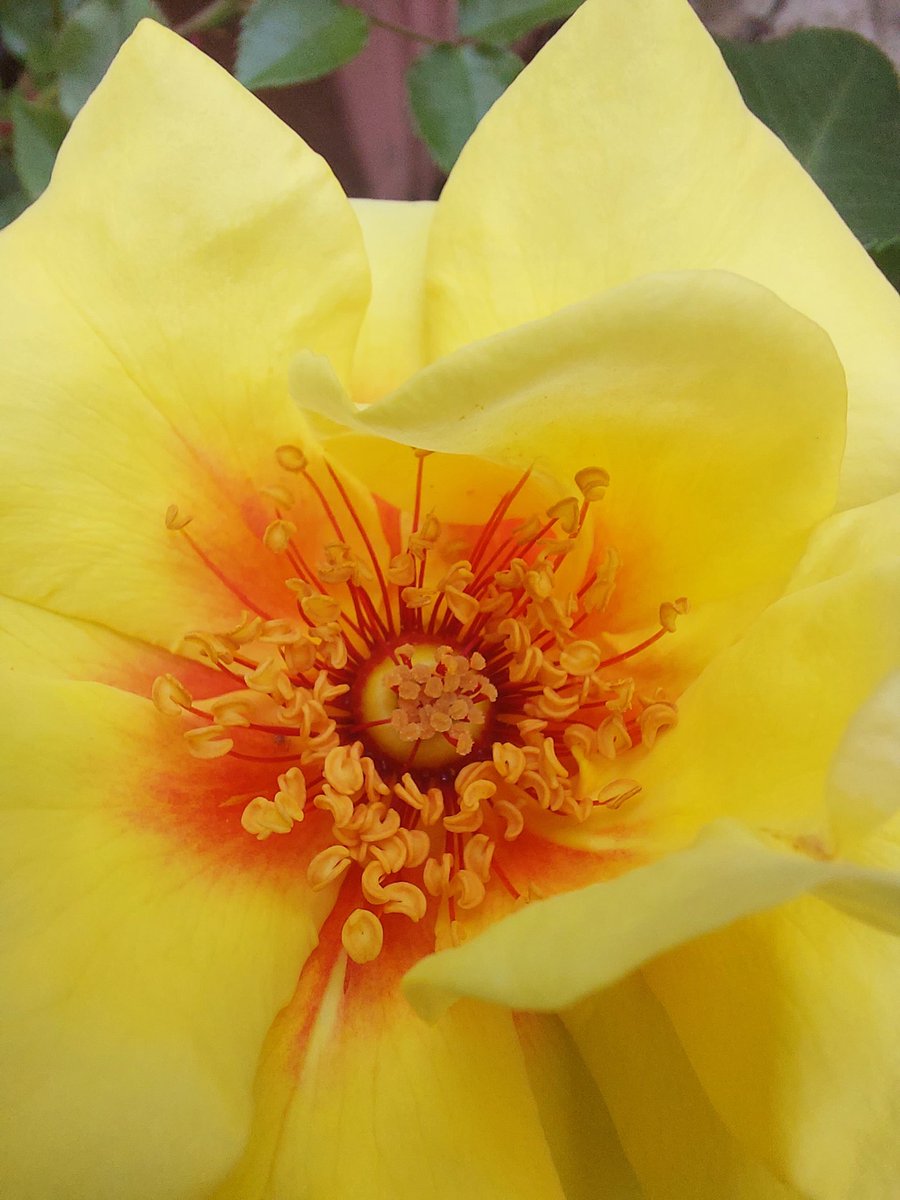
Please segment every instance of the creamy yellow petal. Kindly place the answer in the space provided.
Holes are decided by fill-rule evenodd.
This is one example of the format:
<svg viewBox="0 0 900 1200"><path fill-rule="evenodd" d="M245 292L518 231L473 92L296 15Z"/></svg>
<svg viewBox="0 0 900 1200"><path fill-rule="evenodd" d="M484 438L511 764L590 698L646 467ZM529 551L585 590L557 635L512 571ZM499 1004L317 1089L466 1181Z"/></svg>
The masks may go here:
<svg viewBox="0 0 900 1200"><path fill-rule="evenodd" d="M0 237L0 400L4 433L0 456L0 592L170 644L186 628L247 606L223 578L251 573L261 580L257 604L265 605L273 595L257 536L274 513L254 489L278 478L274 448L307 436L285 384L288 360L303 346L325 353L346 377L367 294L367 267L357 221L323 162L204 55L151 22L137 31L73 126L46 195ZM195 522L188 530L220 570L209 571L183 536L167 536L162 517L172 503Z"/></svg>
<svg viewBox="0 0 900 1200"><path fill-rule="evenodd" d="M537 1103L549 1147L557 1167L567 1200L640 1200L645 1195L624 1152L604 1099L583 1058L561 1019L553 1014L514 1013L514 1021L530 1083Z"/></svg>
<svg viewBox="0 0 900 1200"><path fill-rule="evenodd" d="M833 820L862 827L879 818L874 796L866 798L865 767L851 748L848 769L856 773L858 788L841 782L843 800L827 798L829 767L853 718L889 672L900 668L900 554L900 498L894 497L828 522L817 534L793 581L796 589L766 609L735 646L720 653L679 700L679 726L659 744L635 772L645 789L638 816L666 825L678 840L715 816L727 814L793 837L815 835L831 846ZM848 524L857 536L848 538Z"/></svg>
<svg viewBox="0 0 900 1200"><path fill-rule="evenodd" d="M432 358L466 343L536 318L648 272L724 268L762 283L828 330L848 371L850 394L848 447L842 497L847 506L897 490L900 479L900 428L895 415L896 381L900 371L900 300L803 170L775 137L748 113L721 56L686 3L671 0L588 0L493 108L466 146L441 198L432 233L428 265L428 342Z"/></svg>
<svg viewBox="0 0 900 1200"><path fill-rule="evenodd" d="M352 365L351 392L356 403L367 403L379 399L401 384L424 365L424 265L426 248L434 210L434 203L356 200L351 203L361 225L372 276L372 294L362 327Z"/></svg>
<svg viewBox="0 0 900 1200"><path fill-rule="evenodd" d="M648 1200L799 1200L801 1195L779 1181L764 1164L753 1158L725 1126L708 1100L666 1016L638 972L570 1010L562 1018L604 1096L621 1139Z"/></svg>
<svg viewBox="0 0 900 1200"><path fill-rule="evenodd" d="M622 623L655 625L659 602L685 594L694 605L772 583L794 563L810 527L831 509L843 438L843 376L830 344L819 329L755 285L721 273L687 273L641 280L538 322L471 346L428 368L386 400L357 412L331 395L326 403L309 402L295 383L297 400L337 423L415 446L483 457L521 470L533 466L571 488L578 468L597 465L609 471L613 483L598 510L602 542L616 547L623 559L616 595L626 597Z"/></svg>
<svg viewBox="0 0 900 1200"><path fill-rule="evenodd" d="M414 1007L429 1020L437 1017L459 997L472 997L518 1008L544 1011L561 1009L618 980L656 955L753 912L760 912L814 889L870 889L869 900L879 900L878 920L900 929L900 879L850 863L826 862L782 850L778 844L765 842L734 823L723 821L708 827L693 846L604 882L529 905L463 945L425 958L408 973L403 984Z"/></svg>
<svg viewBox="0 0 900 1200"><path fill-rule="evenodd" d="M773 913L754 917L669 954L647 968L646 977L664 1006L708 1096L736 1137L809 1200L881 1200L893 1194L900 1169L900 1143L896 1137L900 1112L900 1038L897 1027L897 998L900 993L900 941L837 914L814 898L803 898ZM900 864L895 846L893 866Z"/></svg>
<svg viewBox="0 0 900 1200"><path fill-rule="evenodd" d="M850 839L882 823L900 808L900 672L893 672L874 692L851 719L831 764L826 785L831 812L841 834Z"/></svg>
<svg viewBox="0 0 900 1200"><path fill-rule="evenodd" d="M390 961L398 942L420 940L404 929L376 963L359 969L325 935L319 953L310 960L293 1003L282 1013L271 1034L261 1064L257 1089L257 1119L246 1157L223 1188L215 1193L215 1200L330 1200L365 1197L418 1200L425 1194L440 1200L493 1200L510 1195L522 1200L568 1200L556 1171L532 1094L511 1013L477 1004L462 1004L433 1027L420 1021L400 994L395 965Z"/></svg>
<svg viewBox="0 0 900 1200"><path fill-rule="evenodd" d="M241 781L219 764L186 762L181 739L147 702L96 684L56 682L6 668L0 700L2 799L0 849L4 925L0 963L2 986L2 1194L25 1198L64 1197L68 1200L177 1200L205 1196L240 1153L250 1125L254 1069L269 1024L291 994L322 917L323 897L310 899L295 846L264 847L243 834L234 810L220 804Z"/></svg>

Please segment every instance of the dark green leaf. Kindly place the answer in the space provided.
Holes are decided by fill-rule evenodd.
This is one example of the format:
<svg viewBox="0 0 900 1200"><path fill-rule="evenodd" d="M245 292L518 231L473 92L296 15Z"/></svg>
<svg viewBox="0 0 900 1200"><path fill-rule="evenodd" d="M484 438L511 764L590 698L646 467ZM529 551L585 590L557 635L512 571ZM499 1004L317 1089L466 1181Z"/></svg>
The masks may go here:
<svg viewBox="0 0 900 1200"><path fill-rule="evenodd" d="M338 0L256 0L242 22L235 75L248 88L278 87L311 80L328 73L354 57L366 44L369 28L368 20L362 12L345 6Z"/></svg>
<svg viewBox="0 0 900 1200"><path fill-rule="evenodd" d="M412 64L407 74L408 93L415 124L436 162L445 172L449 172L476 125L495 101L511 83L523 66L522 60L511 52L487 46L463 46L440 45L429 51Z"/></svg>
<svg viewBox="0 0 900 1200"><path fill-rule="evenodd" d="M13 168L6 154L0 154L0 228L4 227L17 217L28 206L29 200L21 186Z"/></svg>
<svg viewBox="0 0 900 1200"><path fill-rule="evenodd" d="M899 293L900 291L900 236L894 238L878 242L869 247L869 252L876 264Z"/></svg>
<svg viewBox="0 0 900 1200"><path fill-rule="evenodd" d="M73 10L62 31L57 45L56 56L59 73L59 92L61 109L71 119L78 112L107 70L119 48L141 19L148 17L165 24L165 18L153 0L87 0Z"/></svg>
<svg viewBox="0 0 900 1200"><path fill-rule="evenodd" d="M462 36L503 44L511 42L547 22L567 17L579 7L583 0L459 0L459 28Z"/></svg>
<svg viewBox="0 0 900 1200"><path fill-rule="evenodd" d="M11 108L13 127L13 161L16 173L29 199L35 199L44 189L49 181L56 154L68 128L68 123L61 113L54 108L29 101L17 93L12 96Z"/></svg>
<svg viewBox="0 0 900 1200"><path fill-rule="evenodd" d="M0 34L4 43L12 55L23 61L39 46L49 41L53 31L53 6L51 0L0 0Z"/></svg>
<svg viewBox="0 0 900 1200"><path fill-rule="evenodd" d="M719 45L749 107L778 135L825 192L851 228L864 243L900 234L900 84L891 63L876 47L852 33L826 29L808 29L776 42L749 44L722 41Z"/></svg>

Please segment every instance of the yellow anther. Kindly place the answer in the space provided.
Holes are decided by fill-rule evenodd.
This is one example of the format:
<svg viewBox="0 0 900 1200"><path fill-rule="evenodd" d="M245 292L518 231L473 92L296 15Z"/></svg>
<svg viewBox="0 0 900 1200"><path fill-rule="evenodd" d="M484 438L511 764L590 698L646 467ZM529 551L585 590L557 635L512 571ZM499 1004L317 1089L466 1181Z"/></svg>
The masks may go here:
<svg viewBox="0 0 900 1200"><path fill-rule="evenodd" d="M495 847L493 840L485 834L477 834L467 839L463 852L463 858L465 867L472 871L481 881L486 883L490 877L490 867Z"/></svg>
<svg viewBox="0 0 900 1200"><path fill-rule="evenodd" d="M177 505L172 504L167 507L164 518L166 528L172 531L179 531L189 524L193 518L190 516L181 516Z"/></svg>
<svg viewBox="0 0 900 1200"><path fill-rule="evenodd" d="M585 499L590 502L600 500L603 496L610 483L610 476L606 470L596 467L587 467L578 471L575 475L575 482Z"/></svg>
<svg viewBox="0 0 900 1200"><path fill-rule="evenodd" d="M641 732L641 743L649 749L653 746L660 732L675 725L677 721L677 710L674 704L663 701L657 701L647 706L638 717L638 722Z"/></svg>
<svg viewBox="0 0 900 1200"><path fill-rule="evenodd" d="M414 587L410 586L402 589L401 593L401 597L406 607L413 609L421 609L434 602L436 598L437 594L433 589Z"/></svg>
<svg viewBox="0 0 900 1200"><path fill-rule="evenodd" d="M478 907L484 899L486 892L484 884L476 873L466 868L461 868L454 876L451 887L451 894L455 896L458 907L464 910L470 910Z"/></svg>
<svg viewBox="0 0 900 1200"><path fill-rule="evenodd" d="M232 749L234 744L232 738L228 737L224 728L216 723L211 725L186 731L184 736L191 754L196 758L208 760L219 758L228 754Z"/></svg>
<svg viewBox="0 0 900 1200"><path fill-rule="evenodd" d="M431 847L431 841L427 833L420 829L414 830L399 828L395 837L404 845L406 852L405 865L410 868L415 868L423 864L429 855Z"/></svg>
<svg viewBox="0 0 900 1200"><path fill-rule="evenodd" d="M380 843L366 843L365 849L381 867L385 874L394 874L403 869L407 862L407 849L405 844L399 836L395 836Z"/></svg>
<svg viewBox="0 0 900 1200"><path fill-rule="evenodd" d="M382 948L384 935L381 923L377 916L369 910L357 908L347 917L342 928L341 938L343 947L350 959L360 965L374 961L379 955Z"/></svg>
<svg viewBox="0 0 900 1200"><path fill-rule="evenodd" d="M257 618L258 622L257 631L259 640L265 643L286 646L305 637L303 629L294 621L284 618L261 621Z"/></svg>
<svg viewBox="0 0 900 1200"><path fill-rule="evenodd" d="M416 567L414 557L408 552L404 552L392 558L385 572L387 580L397 586L408 586L414 583L416 576Z"/></svg>
<svg viewBox="0 0 900 1200"><path fill-rule="evenodd" d="M546 510L547 516L557 522L565 533L571 534L576 532L579 528L580 506L576 498L572 497L565 497Z"/></svg>
<svg viewBox="0 0 900 1200"><path fill-rule="evenodd" d="M545 773L553 787L553 779L563 779L568 777L569 773L560 761L557 755L553 738L544 737L541 749L541 764L545 769Z"/></svg>
<svg viewBox="0 0 900 1200"><path fill-rule="evenodd" d="M297 531L297 526L292 522L279 518L272 522L266 527L263 537L263 543L267 549L277 554L283 553L287 548L291 539Z"/></svg>
<svg viewBox="0 0 900 1200"><path fill-rule="evenodd" d="M521 747L509 742L494 742L492 748L492 759L498 774L512 784L516 782L526 767L526 757Z"/></svg>
<svg viewBox="0 0 900 1200"><path fill-rule="evenodd" d="M606 785L600 792L593 802L597 805L617 809L628 800L639 794L642 789L639 783L630 779L618 779Z"/></svg>
<svg viewBox="0 0 900 1200"><path fill-rule="evenodd" d="M554 588L554 576L550 567L544 562L526 572L523 585L528 596L535 600L545 600L552 595Z"/></svg>
<svg viewBox="0 0 900 1200"><path fill-rule="evenodd" d="M601 724L597 730L596 741L597 751L606 758L612 760L616 757L618 753L631 748L633 743L625 725L620 716L616 715L609 715Z"/></svg>
<svg viewBox="0 0 900 1200"><path fill-rule="evenodd" d="M239 646L247 644L255 640L263 626L263 620L260 616L243 611L239 623L225 634L226 638L233 641Z"/></svg>
<svg viewBox="0 0 900 1200"><path fill-rule="evenodd" d="M571 696L563 696L551 688L545 687L535 702L536 709L541 715L553 720L563 720L573 715L580 708L580 699L579 695Z"/></svg>
<svg viewBox="0 0 900 1200"><path fill-rule="evenodd" d="M592 753L595 745L596 731L587 725L580 723L571 723L566 726L563 736L565 745L571 750L578 750L585 754Z"/></svg>
<svg viewBox="0 0 900 1200"><path fill-rule="evenodd" d="M394 881L385 885L381 884L385 874L379 863L371 862L363 869L361 883L363 894L370 903L383 905L386 914L399 913L406 916L413 922L418 922L426 914L427 902L424 894L420 888L411 883L403 881Z"/></svg>
<svg viewBox="0 0 900 1200"><path fill-rule="evenodd" d="M307 871L307 879L313 891L319 891L342 877L351 865L351 853L347 846L334 844L316 854L310 862Z"/></svg>
<svg viewBox="0 0 900 1200"><path fill-rule="evenodd" d="M304 615L317 626L323 626L335 621L341 610L339 602L331 596L320 593L314 593L304 597L300 601L300 606Z"/></svg>
<svg viewBox="0 0 900 1200"><path fill-rule="evenodd" d="M294 821L299 822L303 820L307 791L306 780L302 771L296 767L290 767L288 771L278 776L278 790L275 796L275 805Z"/></svg>
<svg viewBox="0 0 900 1200"><path fill-rule="evenodd" d="M308 459L304 452L296 445L286 444L276 448L275 455L280 466L284 469L291 472L302 472L308 467Z"/></svg>
<svg viewBox="0 0 900 1200"><path fill-rule="evenodd" d="M306 674L315 664L318 649L315 643L308 637L302 637L296 641L292 641L284 647L283 655L286 668L291 675Z"/></svg>
<svg viewBox="0 0 900 1200"><path fill-rule="evenodd" d="M151 694L153 702L159 711L168 716L180 716L185 708L190 708L192 704L192 697L185 687L177 678L170 674L164 674L154 680Z"/></svg>
<svg viewBox="0 0 900 1200"><path fill-rule="evenodd" d="M596 671L603 657L602 651L593 641L583 640L577 640L568 644L561 652L559 656L560 667L569 674L581 677L589 675Z"/></svg>
<svg viewBox="0 0 900 1200"><path fill-rule="evenodd" d="M321 810L330 812L334 821L334 828L339 830L347 826L352 822L354 814L354 803L350 796L342 792L336 792L326 785L314 800L314 805Z"/></svg>
<svg viewBox="0 0 900 1200"><path fill-rule="evenodd" d="M439 897L448 894L453 866L453 858L451 854L444 852L440 859L433 857L426 861L423 872L423 881L426 889L433 897Z"/></svg>
<svg viewBox="0 0 900 1200"><path fill-rule="evenodd" d="M374 802L367 806L363 822L360 829L360 840L369 843L385 842L394 836L400 828L400 815L396 809L389 808L382 802Z"/></svg>
<svg viewBox="0 0 900 1200"><path fill-rule="evenodd" d="M447 587L444 594L447 606L463 627L473 621L480 611L480 605L478 599L456 588Z"/></svg>
<svg viewBox="0 0 900 1200"><path fill-rule="evenodd" d="M271 658L265 660L246 673L244 680L246 684L251 690L288 700L292 698L294 689L285 670L283 661L277 654L273 654Z"/></svg>
<svg viewBox="0 0 900 1200"><path fill-rule="evenodd" d="M440 523L433 514L428 514L419 530L411 534L408 540L408 550L415 557L419 559L424 558L428 551L434 547L440 535L441 529Z"/></svg>
<svg viewBox="0 0 900 1200"><path fill-rule="evenodd" d="M245 831L253 835L260 841L266 840L272 833L284 834L291 830L293 822L290 816L280 811L273 802L263 797L257 797L249 802L244 809L241 818L241 824Z"/></svg>
<svg viewBox="0 0 900 1200"><path fill-rule="evenodd" d="M192 631L185 635L182 640L184 652L192 651L202 658L206 658L214 665L230 665L233 661L234 653L237 648L233 641L225 637L201 631Z"/></svg>
<svg viewBox="0 0 900 1200"><path fill-rule="evenodd" d="M672 602L664 602L660 605L659 614L659 620L662 627L668 632L675 632L677 617L688 612L689 606L687 598L681 597Z"/></svg>
<svg viewBox="0 0 900 1200"><path fill-rule="evenodd" d="M524 829L525 821L522 810L509 800L501 800L495 802L492 807L495 814L502 819L505 825L505 830L503 836L505 841L514 841Z"/></svg>
<svg viewBox="0 0 900 1200"><path fill-rule="evenodd" d="M217 724L227 727L249 727L254 710L252 700L244 693L237 692L217 697L203 703Z"/></svg>
<svg viewBox="0 0 900 1200"><path fill-rule="evenodd" d="M361 742L357 741L349 745L341 745L331 750L326 756L323 769L326 780L338 792L349 797L364 789L365 779L364 770L360 761L363 747Z"/></svg>

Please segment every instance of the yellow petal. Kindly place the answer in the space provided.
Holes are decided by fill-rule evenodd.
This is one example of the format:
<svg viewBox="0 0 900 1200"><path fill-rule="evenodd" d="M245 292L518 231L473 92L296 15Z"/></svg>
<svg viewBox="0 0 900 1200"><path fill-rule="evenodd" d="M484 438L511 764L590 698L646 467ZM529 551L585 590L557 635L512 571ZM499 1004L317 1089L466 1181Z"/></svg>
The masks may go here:
<svg viewBox="0 0 900 1200"><path fill-rule="evenodd" d="M515 1013L514 1021L529 1079L540 1114L548 1144L557 1167L567 1200L596 1200L599 1196L613 1200L640 1200L645 1195L624 1152L606 1104L579 1051L560 1018L549 1014Z"/></svg>
<svg viewBox="0 0 900 1200"><path fill-rule="evenodd" d="M791 584L795 589L765 610L736 645L720 653L679 700L679 726L656 747L635 773L644 787L641 816L667 826L678 840L715 816L725 814L792 836L816 835L830 844L832 819L862 828L878 818L879 805L890 805L888 780L876 785L885 799L866 798L868 766L851 746L845 770L855 774L854 784L844 774L837 786L843 796L827 798L829 764L840 747L849 723L889 672L900 668L900 629L896 617L900 604L900 497L893 497L828 522L818 531ZM864 754L873 751L863 730ZM885 744L881 759L892 753Z"/></svg>
<svg viewBox="0 0 900 1200"><path fill-rule="evenodd" d="M733 1137L709 1102L666 1016L638 972L568 1011L562 1019L604 1096L623 1147L633 1165L647 1200L802 1200L798 1193L778 1180L766 1166L747 1152L738 1135Z"/></svg>
<svg viewBox="0 0 900 1200"><path fill-rule="evenodd" d="M686 594L694 605L774 581L792 565L811 526L831 509L843 438L843 377L831 346L820 330L756 286L720 273L686 273L638 281L537 323L467 348L426 369L388 399L356 413L348 404L315 405L294 388L299 402L348 427L425 448L480 456L521 470L534 466L570 487L578 468L597 465L609 471L613 482L598 509L604 543L615 546L624 560L618 593L631 597L631 626L654 622L659 602Z"/></svg>
<svg viewBox="0 0 900 1200"><path fill-rule="evenodd" d="M828 330L848 371L851 410L842 500L848 506L895 491L900 483L900 427L893 410L900 367L900 300L785 146L748 113L717 50L686 3L669 0L588 0L488 114L467 145L442 195L434 222L428 265L428 342L433 359L467 342L536 318L648 272L720 268L757 280Z"/></svg>
<svg viewBox="0 0 900 1200"><path fill-rule="evenodd" d="M424 365L424 261L434 207L432 202L415 203L367 200L355 200L352 205L361 224L372 275L372 293L353 360L351 392L357 403L370 403L393 390Z"/></svg>
<svg viewBox="0 0 900 1200"><path fill-rule="evenodd" d="M245 1158L214 1200L278 1200L302 1196L311 1200L364 1197L418 1200L426 1194L440 1200L456 1200L463 1196L525 1200L566 1200L542 1128L510 1013L473 1003L460 1005L433 1027L420 1022L402 997L390 959L398 942L387 937L381 960L359 969L325 935L319 952L310 960L293 1002L280 1016L266 1045L257 1085L257 1118Z"/></svg>
<svg viewBox="0 0 900 1200"><path fill-rule="evenodd" d="M725 820L708 827L693 846L610 880L527 906L463 945L422 959L407 975L403 984L413 1006L428 1019L434 1019L459 997L472 997L518 1008L546 1011L563 1008L616 981L658 954L749 914L770 908L810 890L870 888L880 903L878 919L900 928L900 881L849 863L826 862L783 851Z"/></svg>
<svg viewBox="0 0 900 1200"><path fill-rule="evenodd" d="M900 942L834 912L814 898L803 898L773 913L754 917L667 955L646 970L647 979L664 1006L707 1094L733 1133L779 1175L813 1200L882 1200L894 1192L900 1168L897 1116L899 1111L897 997L900 992ZM893 867L900 861L895 847Z"/></svg>
<svg viewBox="0 0 900 1200"><path fill-rule="evenodd" d="M296 975L315 942L324 899L311 899L294 851L282 846L269 851L244 835L234 810L219 806L228 784L221 764L185 764L180 735L146 702L101 685L51 681L7 669L0 697L2 799L0 847L3 908L7 918L2 939L2 1149L4 1192L10 1196L118 1200L152 1196L173 1200L207 1194L240 1153L249 1128L255 1064L269 1024L293 991Z"/></svg>
<svg viewBox="0 0 900 1200"><path fill-rule="evenodd" d="M831 810L841 832L851 838L887 820L900 806L900 672L895 671L878 687L852 718L830 766L827 788Z"/></svg>
<svg viewBox="0 0 900 1200"><path fill-rule="evenodd" d="M209 59L161 27L147 23L130 39L68 136L46 195L0 237L0 402L4 434L0 451L0 592L169 643L188 627L208 623L243 606L226 584L203 565L184 539L163 529L164 513L174 503L226 577L247 570L262 580L258 604L273 595L255 531L273 516L248 484L270 484L279 474L273 455L277 445L302 440L307 431L285 389L288 360L302 346L327 354L346 378L367 295L367 268L357 221L327 166Z"/></svg>

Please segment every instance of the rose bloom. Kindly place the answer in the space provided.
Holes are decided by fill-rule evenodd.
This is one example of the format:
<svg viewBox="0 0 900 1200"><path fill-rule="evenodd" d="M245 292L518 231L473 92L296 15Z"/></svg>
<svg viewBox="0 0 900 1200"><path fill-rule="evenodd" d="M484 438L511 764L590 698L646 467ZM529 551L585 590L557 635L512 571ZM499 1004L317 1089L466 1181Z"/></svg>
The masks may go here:
<svg viewBox="0 0 900 1200"><path fill-rule="evenodd" d="M781 143L746 112L714 46L681 0L589 0L479 126L437 204L349 203L324 163L212 62L160 26L142 24L72 128L48 192L2 236L0 551L3 735L3 1195L11 1200L458 1200L888 1200L899 1176L897 830L898 608L900 301Z"/></svg>

